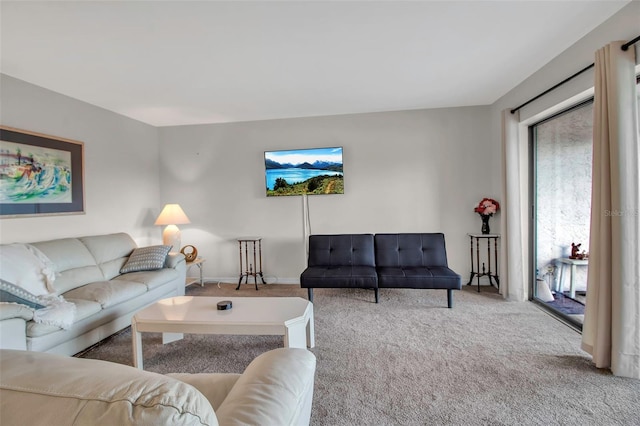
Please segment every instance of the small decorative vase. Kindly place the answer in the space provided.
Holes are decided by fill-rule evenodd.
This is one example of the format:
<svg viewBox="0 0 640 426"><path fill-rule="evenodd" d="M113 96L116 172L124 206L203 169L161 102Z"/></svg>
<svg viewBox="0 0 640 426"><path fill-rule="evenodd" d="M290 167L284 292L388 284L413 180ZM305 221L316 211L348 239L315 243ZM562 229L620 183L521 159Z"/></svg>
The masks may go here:
<svg viewBox="0 0 640 426"><path fill-rule="evenodd" d="M490 234L489 220L491 216L489 215L483 215L481 214L482 223L482 227L481 230L482 234Z"/></svg>

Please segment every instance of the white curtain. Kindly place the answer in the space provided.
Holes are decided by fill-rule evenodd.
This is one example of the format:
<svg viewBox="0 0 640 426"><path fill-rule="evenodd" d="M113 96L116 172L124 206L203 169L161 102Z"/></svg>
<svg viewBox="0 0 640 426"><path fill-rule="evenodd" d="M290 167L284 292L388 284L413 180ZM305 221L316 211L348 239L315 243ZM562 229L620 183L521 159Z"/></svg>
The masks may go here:
<svg viewBox="0 0 640 426"><path fill-rule="evenodd" d="M510 110L504 110L502 114L502 166L503 172L501 236L501 262L502 268L501 273L500 291L504 298L515 301L523 301L528 300L526 262L525 258L527 251L526 242L528 202L526 189L528 176L526 171L527 143L520 136L519 113L511 114Z"/></svg>
<svg viewBox="0 0 640 426"><path fill-rule="evenodd" d="M600 368L610 368L614 375L640 378L640 228L640 167L639 132L635 74L635 54L633 48L625 52L620 47L623 42L614 42L596 52L595 79L593 163L589 269L587 283L588 288L582 339L582 348L593 356L594 364Z"/></svg>

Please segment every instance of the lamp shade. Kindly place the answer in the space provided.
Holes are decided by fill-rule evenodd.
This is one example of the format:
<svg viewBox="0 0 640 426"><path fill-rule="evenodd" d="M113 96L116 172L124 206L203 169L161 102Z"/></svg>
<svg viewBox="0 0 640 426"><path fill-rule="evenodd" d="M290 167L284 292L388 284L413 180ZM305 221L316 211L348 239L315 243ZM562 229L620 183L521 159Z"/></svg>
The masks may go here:
<svg viewBox="0 0 640 426"><path fill-rule="evenodd" d="M179 204L166 204L160 214L155 221L155 225L169 225L188 224L191 222L182 209Z"/></svg>

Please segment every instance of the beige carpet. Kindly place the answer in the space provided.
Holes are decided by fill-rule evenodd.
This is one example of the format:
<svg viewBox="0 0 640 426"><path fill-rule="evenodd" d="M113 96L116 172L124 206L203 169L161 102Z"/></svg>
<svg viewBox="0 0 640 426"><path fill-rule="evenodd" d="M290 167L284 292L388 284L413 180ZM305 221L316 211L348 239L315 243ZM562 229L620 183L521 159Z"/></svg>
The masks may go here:
<svg viewBox="0 0 640 426"><path fill-rule="evenodd" d="M504 302L493 287L483 287L479 294L474 287L465 287L461 292L454 292L454 309L446 309L446 291L380 289L380 304L375 304L373 292L365 290L315 289L315 312L317 372L311 425L640 425L640 381L616 377L593 366L588 355L580 350L580 335L531 304ZM282 338L273 336L235 336L187 335L184 340L162 346L159 334L145 334L143 338L145 369L156 372L241 372L257 354L282 346ZM208 284L203 288L191 285L187 294L233 297L252 296L306 296L306 291L294 285L261 285L258 292L249 284L236 291L233 284ZM87 358L101 359L132 365L131 336L128 329L81 354Z"/></svg>

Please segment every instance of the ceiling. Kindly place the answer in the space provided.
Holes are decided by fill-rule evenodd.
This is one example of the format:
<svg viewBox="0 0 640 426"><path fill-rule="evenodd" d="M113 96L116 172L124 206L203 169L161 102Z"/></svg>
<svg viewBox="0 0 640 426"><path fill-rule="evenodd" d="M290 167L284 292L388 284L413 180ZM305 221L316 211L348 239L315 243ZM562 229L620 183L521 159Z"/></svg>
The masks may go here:
<svg viewBox="0 0 640 426"><path fill-rule="evenodd" d="M0 2L0 72L155 126L215 123L398 110L491 104L628 3L624 1L382 1L288 1L227 1L143 1Z"/></svg>

